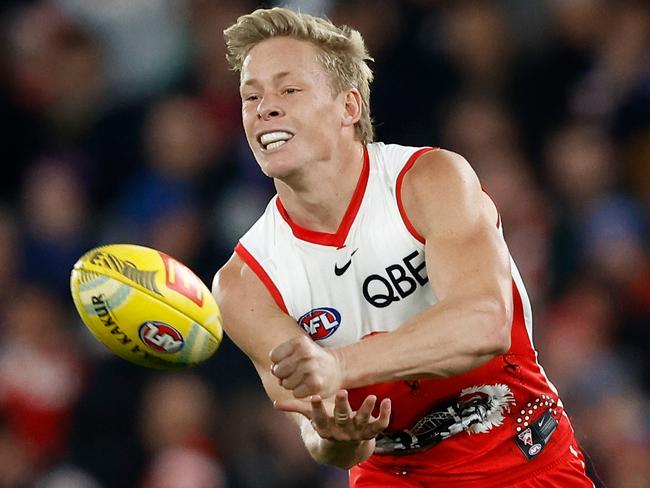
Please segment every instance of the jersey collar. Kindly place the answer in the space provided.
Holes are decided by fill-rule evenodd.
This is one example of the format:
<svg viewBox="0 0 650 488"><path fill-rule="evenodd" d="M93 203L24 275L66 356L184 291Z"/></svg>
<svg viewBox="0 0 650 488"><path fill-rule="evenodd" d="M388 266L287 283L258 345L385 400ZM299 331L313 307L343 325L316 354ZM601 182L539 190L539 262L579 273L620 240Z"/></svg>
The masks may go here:
<svg viewBox="0 0 650 488"><path fill-rule="evenodd" d="M369 177L369 157L367 148L364 144L363 151L363 166L355 189L346 211L336 232L334 233L328 233L312 230L301 226L292 221L282 203L279 196L276 200L276 205L280 214L290 227L294 236L297 238L311 243L340 248L344 246L350 229L356 217L365 193Z"/></svg>

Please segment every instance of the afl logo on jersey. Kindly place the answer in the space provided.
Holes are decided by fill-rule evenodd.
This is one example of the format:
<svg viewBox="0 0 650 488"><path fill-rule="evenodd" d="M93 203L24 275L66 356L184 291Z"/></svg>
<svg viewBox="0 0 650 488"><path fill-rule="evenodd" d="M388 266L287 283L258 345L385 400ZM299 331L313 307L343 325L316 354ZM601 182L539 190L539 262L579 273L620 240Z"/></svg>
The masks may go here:
<svg viewBox="0 0 650 488"><path fill-rule="evenodd" d="M313 340L321 340L331 336L339 327L341 322L341 315L336 309L329 307L321 307L312 310L301 316L298 322Z"/></svg>

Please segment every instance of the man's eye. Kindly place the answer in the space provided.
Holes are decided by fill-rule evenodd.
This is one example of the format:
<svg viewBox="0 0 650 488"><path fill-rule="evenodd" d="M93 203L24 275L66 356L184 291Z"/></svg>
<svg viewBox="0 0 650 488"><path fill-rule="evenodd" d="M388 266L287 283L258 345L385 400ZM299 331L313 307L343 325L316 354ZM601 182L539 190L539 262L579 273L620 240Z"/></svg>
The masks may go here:
<svg viewBox="0 0 650 488"><path fill-rule="evenodd" d="M258 99L258 96L256 95L247 95L249 96L245 96L244 99L246 101L254 101Z"/></svg>
<svg viewBox="0 0 650 488"><path fill-rule="evenodd" d="M289 94L291 94L299 92L300 90L296 88L286 88L284 91L284 93Z"/></svg>

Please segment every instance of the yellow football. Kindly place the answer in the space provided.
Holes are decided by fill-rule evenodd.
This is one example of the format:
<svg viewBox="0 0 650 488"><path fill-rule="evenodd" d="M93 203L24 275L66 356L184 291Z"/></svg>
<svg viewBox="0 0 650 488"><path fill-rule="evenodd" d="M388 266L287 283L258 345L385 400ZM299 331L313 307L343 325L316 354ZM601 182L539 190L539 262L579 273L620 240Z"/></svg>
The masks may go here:
<svg viewBox="0 0 650 488"><path fill-rule="evenodd" d="M178 369L196 365L213 355L222 340L222 324L220 311L208 288L190 269L176 259L154 249L130 244L113 244L94 248L83 255L74 266L70 281L72 297L83 322L97 339L119 356L136 364L159 369Z"/></svg>

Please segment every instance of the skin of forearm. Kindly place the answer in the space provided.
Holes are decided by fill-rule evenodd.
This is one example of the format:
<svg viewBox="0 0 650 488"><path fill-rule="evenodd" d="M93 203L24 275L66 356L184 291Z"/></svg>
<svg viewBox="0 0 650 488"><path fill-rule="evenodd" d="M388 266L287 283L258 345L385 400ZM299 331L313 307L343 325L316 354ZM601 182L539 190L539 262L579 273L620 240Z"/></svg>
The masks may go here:
<svg viewBox="0 0 650 488"><path fill-rule="evenodd" d="M395 331L372 336L362 341L335 349L343 370L345 389L391 381L433 378L445 378L461 374L480 366L509 349L511 316L497 300L484 299L467 302L440 302L415 316Z"/></svg>
<svg viewBox="0 0 650 488"><path fill-rule="evenodd" d="M336 441L324 439L310 426L308 422L304 422L301 427L301 434L306 447L313 459L320 464L325 464L338 467L343 469L347 469L366 460L373 453L375 445L374 439L358 441Z"/></svg>

